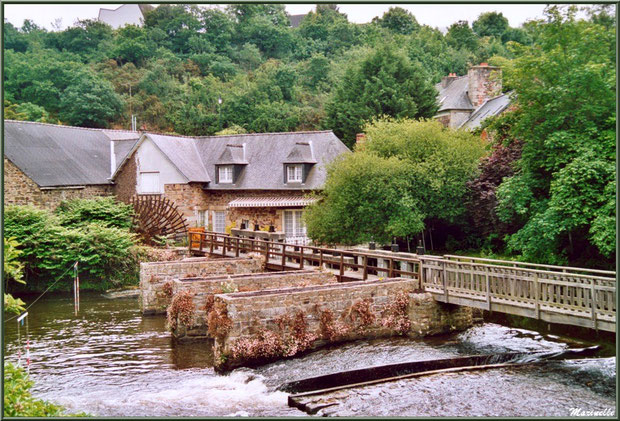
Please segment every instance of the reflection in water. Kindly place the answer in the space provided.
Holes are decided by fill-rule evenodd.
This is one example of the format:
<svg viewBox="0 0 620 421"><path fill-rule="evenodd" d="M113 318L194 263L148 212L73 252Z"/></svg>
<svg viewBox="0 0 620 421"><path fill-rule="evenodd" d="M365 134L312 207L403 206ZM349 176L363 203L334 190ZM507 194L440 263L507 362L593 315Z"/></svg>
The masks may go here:
<svg viewBox="0 0 620 421"><path fill-rule="evenodd" d="M527 331L489 324L472 328L465 332L417 341L401 338L354 342L323 349L298 358L277 362L255 369L238 369L225 376L217 375L212 368L213 357L208 343L175 344L166 330L164 317L141 317L136 299L109 300L95 294L82 294L80 314L74 318L72 297L68 295L52 295L41 300L30 310L31 373L35 383L34 395L65 405L71 411L86 411L97 416L216 416L239 415L262 416L297 416L306 414L287 406L287 394L274 390L282 383L312 376L382 364L444 358L462 355L516 351L561 350L571 346L581 346ZM339 399L339 404L325 409L326 414L347 415L455 415L569 415L552 400L568 405L601 405L615 406L615 358L558 362L547 367L517 370L509 369L435 376L385 384L351 391ZM17 351L15 322L8 322L5 327L6 358L15 362ZM518 413L510 405L521 405Z"/></svg>

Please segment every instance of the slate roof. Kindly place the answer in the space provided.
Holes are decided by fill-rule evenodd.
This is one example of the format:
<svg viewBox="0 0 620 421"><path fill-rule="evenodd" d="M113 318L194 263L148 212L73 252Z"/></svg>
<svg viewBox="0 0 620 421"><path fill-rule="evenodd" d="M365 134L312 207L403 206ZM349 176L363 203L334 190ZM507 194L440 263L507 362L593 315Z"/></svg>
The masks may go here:
<svg viewBox="0 0 620 421"><path fill-rule="evenodd" d="M306 15L307 14L299 14L295 15L289 15L290 25L290 27L295 28L297 28L300 24L303 19Z"/></svg>
<svg viewBox="0 0 620 421"><path fill-rule="evenodd" d="M55 125L23 121L4 120L4 153L6 157L30 178L41 187L92 185L110 184L110 139L104 130ZM118 156L129 151L130 147L120 147L116 154ZM135 143L134 139L125 141ZM117 159L118 163L123 159Z"/></svg>
<svg viewBox="0 0 620 421"><path fill-rule="evenodd" d="M479 127L484 119L500 114L509 106L512 100L512 92L510 93L504 94L488 99L474 111L466 121L461 124L460 128L464 128L469 130L473 130Z"/></svg>
<svg viewBox="0 0 620 421"><path fill-rule="evenodd" d="M217 162L218 165L235 164L249 164L245 158L245 154L243 145L228 144L220 156Z"/></svg>
<svg viewBox="0 0 620 421"><path fill-rule="evenodd" d="M181 174L186 177L189 182L210 182L211 180L202 162L196 139L188 137L179 137L149 133L145 135L151 139L162 152L166 155Z"/></svg>
<svg viewBox="0 0 620 421"><path fill-rule="evenodd" d="M330 131L310 131L304 132L269 133L204 137L198 138L197 145L205 167L213 180L215 180L215 164L227 144L245 145L245 157L248 163L236 181L234 185L209 183L208 190L244 190L248 189L271 190L298 190L317 189L322 187L326 179L326 165L339 155L351 151ZM283 175L285 162L290 153L294 150L298 143L306 143L311 144L316 164L311 167L304 184L295 186L284 183Z"/></svg>
<svg viewBox="0 0 620 421"><path fill-rule="evenodd" d="M321 188L326 178L325 165L341 154L350 151L331 131L304 132L268 133L197 137L196 138L167 135L144 134L144 138L151 138L158 147L190 182L208 183L207 189L212 190L305 190ZM304 184L287 185L284 181L284 164L289 156L300 143L302 149L310 148L314 151L313 160L314 164L310 170ZM221 165L226 157L238 160L239 156L229 156L228 152L242 149L236 147L245 146L244 162L234 163L247 163L234 184L217 184L215 175L216 165ZM133 149L140 148L138 143ZM302 158L307 155L304 151Z"/></svg>
<svg viewBox="0 0 620 421"><path fill-rule="evenodd" d="M144 139L149 138L189 182L203 183L213 190L306 190L321 188L326 178L325 165L341 154L350 151L331 131L268 133L222 136L192 137L145 133L138 140L136 132L84 128L23 121L4 120L4 156L41 187L53 187L110 184L111 164L116 166L114 177L129 155L138 148ZM284 181L284 162L313 163L303 184L287 185ZM215 166L225 163L247 164L234 184L215 184ZM115 163L111 163L111 141L114 146Z"/></svg>
<svg viewBox="0 0 620 421"><path fill-rule="evenodd" d="M439 104L439 108L438 112L454 109L463 110L475 110L467 94L468 86L468 78L465 74L465 76L458 77L453 80L444 89L439 82L435 87L439 93L438 98Z"/></svg>
<svg viewBox="0 0 620 421"><path fill-rule="evenodd" d="M311 143L307 142L296 142L295 146L292 149L284 161L284 163L313 163L313 164L317 162L314 156L313 149Z"/></svg>

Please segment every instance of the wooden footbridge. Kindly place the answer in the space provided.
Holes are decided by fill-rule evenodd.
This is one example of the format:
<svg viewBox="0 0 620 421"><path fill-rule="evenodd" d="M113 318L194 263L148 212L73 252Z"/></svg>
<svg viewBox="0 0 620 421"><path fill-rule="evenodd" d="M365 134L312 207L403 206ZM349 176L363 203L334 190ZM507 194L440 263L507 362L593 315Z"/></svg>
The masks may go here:
<svg viewBox="0 0 620 421"><path fill-rule="evenodd" d="M528 317L545 321L615 332L616 320L616 272L609 271L536 264L448 255L442 256L421 255L373 250L345 250L286 244L256 239L235 237L224 234L207 232L199 233L189 232L189 249L192 254L230 257L258 253L265 255L267 270L291 270L323 267L333 272L341 282L383 278L401 277L418 279L422 288L433 295L437 301Z"/></svg>

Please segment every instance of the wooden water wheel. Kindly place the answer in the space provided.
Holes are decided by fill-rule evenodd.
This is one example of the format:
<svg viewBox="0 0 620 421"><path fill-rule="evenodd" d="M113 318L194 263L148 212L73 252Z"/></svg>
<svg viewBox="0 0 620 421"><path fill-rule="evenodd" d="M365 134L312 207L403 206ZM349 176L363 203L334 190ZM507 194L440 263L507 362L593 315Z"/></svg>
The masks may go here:
<svg viewBox="0 0 620 421"><path fill-rule="evenodd" d="M137 195L131 198L130 203L133 206L135 214L134 219L134 225L138 234L142 236L144 240L147 244L152 244L154 236L165 236L173 234L186 235L187 231L187 227L185 219L174 203L160 195Z"/></svg>

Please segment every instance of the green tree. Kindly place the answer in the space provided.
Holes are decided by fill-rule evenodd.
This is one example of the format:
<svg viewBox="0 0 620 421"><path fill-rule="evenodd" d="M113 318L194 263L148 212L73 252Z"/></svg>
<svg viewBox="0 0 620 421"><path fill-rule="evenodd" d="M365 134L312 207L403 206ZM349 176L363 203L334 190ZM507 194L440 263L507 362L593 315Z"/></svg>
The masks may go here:
<svg viewBox="0 0 620 421"><path fill-rule="evenodd" d="M457 49L465 49L474 52L478 49L478 39L476 35L470 27L467 21L459 21L453 24L449 27L445 38L449 45L450 45Z"/></svg>
<svg viewBox="0 0 620 421"><path fill-rule="evenodd" d="M200 11L196 5L175 5L163 4L144 14L144 26L147 32L155 32L160 45L178 54L186 54L189 50L189 39L197 33L201 27L201 18Z"/></svg>
<svg viewBox="0 0 620 421"><path fill-rule="evenodd" d="M29 44L26 35L25 35L9 22L5 21L3 24L4 49L10 49L16 52L25 52L27 49Z"/></svg>
<svg viewBox="0 0 620 421"><path fill-rule="evenodd" d="M305 217L309 236L320 243L327 244L354 244L373 239L380 242L388 242L393 236L404 235L410 232L419 232L423 227L422 216L414 211L416 202L410 194L411 188L408 178L404 174L405 163L396 157L384 158L365 152L355 152L333 162L328 169L328 178L320 201L308 207Z"/></svg>
<svg viewBox="0 0 620 421"><path fill-rule="evenodd" d="M383 115L399 118L432 117L436 111L436 91L424 70L419 64L410 62L406 56L391 46L385 46L369 53L359 62L351 63L341 81L336 87L333 96L326 106L327 112L326 126L330 128L349 146L353 143L356 133L360 132L364 124L372 119Z"/></svg>
<svg viewBox="0 0 620 421"><path fill-rule="evenodd" d="M408 11L400 7L392 7L380 18L374 17L373 22L395 33L406 35L410 34L419 28L420 26L414 16Z"/></svg>
<svg viewBox="0 0 620 421"><path fill-rule="evenodd" d="M508 19L505 18L501 12L485 12L480 15L472 24L473 31L480 37L490 36L500 38L506 32L509 27Z"/></svg>
<svg viewBox="0 0 620 421"><path fill-rule="evenodd" d="M363 146L357 147L354 153L334 162L328 169L328 177L319 201L310 207L306 215L309 236L320 242L352 244L372 240L386 242L395 236L403 237L420 233L430 219L439 219L449 222L456 222L465 213L464 202L466 191L466 182L476 174L478 161L485 151L482 141L469 133L445 128L436 121L391 120L382 119L365 126L366 140Z"/></svg>
<svg viewBox="0 0 620 421"><path fill-rule="evenodd" d="M81 79L66 89L63 93L60 105L61 110L59 114L60 119L67 122L72 125L90 127L107 127L110 121L118 117L123 109L123 104L121 98L114 92L113 88L109 82L95 78L85 78Z"/></svg>
<svg viewBox="0 0 620 421"><path fill-rule="evenodd" d="M359 43L360 29L354 24L349 23L346 14L340 13L335 5L317 5L316 11L312 11L305 16L297 30L303 41L302 46L309 54L316 53L322 53L327 56L333 56L342 53L342 51L351 47Z"/></svg>
<svg viewBox="0 0 620 421"><path fill-rule="evenodd" d="M522 156L517 174L503 182L498 189L499 215L505 222L516 221L522 227L507 239L509 248L529 260L558 263L579 258L596 257L597 252L609 257L616 251L611 238L615 237L615 210L608 205L615 200L615 78L615 30L587 20L576 20L576 8L546 8L547 23L539 22L536 30L539 35L531 47L521 47L520 56L515 60L511 83L518 95L515 123L512 129L513 136L524 141Z"/></svg>
<svg viewBox="0 0 620 421"><path fill-rule="evenodd" d="M6 283L5 290L8 290L8 281L11 280L25 285L23 278L24 264L19 261L19 257L22 252L18 249L19 244L14 237L9 238L4 237L3 262L3 266L4 278ZM18 314L25 310L24 306L25 304L20 298L15 298L10 294L4 293L4 310L8 312Z"/></svg>

